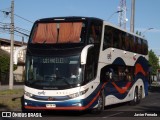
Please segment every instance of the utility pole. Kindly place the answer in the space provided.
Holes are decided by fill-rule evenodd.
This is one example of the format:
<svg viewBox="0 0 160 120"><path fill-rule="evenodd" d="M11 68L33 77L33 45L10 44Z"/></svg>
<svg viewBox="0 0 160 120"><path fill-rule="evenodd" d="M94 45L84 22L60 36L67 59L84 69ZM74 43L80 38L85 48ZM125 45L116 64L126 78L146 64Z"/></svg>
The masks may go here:
<svg viewBox="0 0 160 120"><path fill-rule="evenodd" d="M130 28L130 32L133 32L134 34L134 24L135 10L135 0L132 0L131 7L131 15Z"/></svg>
<svg viewBox="0 0 160 120"><path fill-rule="evenodd" d="M126 15L126 11L127 9L126 4L126 0L120 0L119 6L118 7L118 11L122 11L120 12L119 13L118 22L120 27L124 27L122 28L126 29L126 19L127 21Z"/></svg>
<svg viewBox="0 0 160 120"><path fill-rule="evenodd" d="M14 45L14 0L12 0L11 3L11 16L10 31L10 39L11 43L10 50L10 67L9 82L9 89L11 89L12 91L13 87L13 81L14 83L13 78L13 59Z"/></svg>

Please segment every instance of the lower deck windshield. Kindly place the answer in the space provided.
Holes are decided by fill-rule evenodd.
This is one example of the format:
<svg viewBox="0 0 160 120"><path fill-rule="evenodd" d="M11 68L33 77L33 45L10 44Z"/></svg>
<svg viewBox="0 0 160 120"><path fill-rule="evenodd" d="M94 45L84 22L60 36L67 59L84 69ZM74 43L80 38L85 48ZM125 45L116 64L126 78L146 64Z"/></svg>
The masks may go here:
<svg viewBox="0 0 160 120"><path fill-rule="evenodd" d="M82 71L80 67L80 60L79 56L61 57L41 57L31 56L27 56L26 65L26 84L32 87L42 89L61 89L68 88L76 86L80 86L79 85L82 81Z"/></svg>

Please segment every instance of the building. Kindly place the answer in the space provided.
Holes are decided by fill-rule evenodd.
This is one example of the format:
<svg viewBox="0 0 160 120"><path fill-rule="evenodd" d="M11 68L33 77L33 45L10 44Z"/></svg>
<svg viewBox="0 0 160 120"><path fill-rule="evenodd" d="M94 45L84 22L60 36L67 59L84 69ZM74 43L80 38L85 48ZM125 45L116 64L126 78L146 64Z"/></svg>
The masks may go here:
<svg viewBox="0 0 160 120"><path fill-rule="evenodd" d="M26 51L24 49L22 52L21 50L18 54L18 60L17 69L13 72L14 76L14 83L18 83L23 82L24 67L25 61L25 55ZM5 54L10 57L10 40L2 38L0 38L0 51L2 55L2 53ZM13 53L15 53L15 51L19 48L23 46L24 46L28 45L23 41L22 42L18 41L14 41L14 49ZM3 84L8 84L9 82L8 77L5 77L5 81L3 78L2 83L2 84L5 83Z"/></svg>

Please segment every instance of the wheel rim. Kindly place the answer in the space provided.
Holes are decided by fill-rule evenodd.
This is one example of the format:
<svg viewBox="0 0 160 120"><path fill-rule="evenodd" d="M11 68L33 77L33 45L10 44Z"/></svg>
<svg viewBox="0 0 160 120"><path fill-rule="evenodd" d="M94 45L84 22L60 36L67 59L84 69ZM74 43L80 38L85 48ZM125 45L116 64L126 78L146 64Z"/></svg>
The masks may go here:
<svg viewBox="0 0 160 120"><path fill-rule="evenodd" d="M136 91L135 91L134 100L136 104L137 101L137 96L138 98L137 93Z"/></svg>
<svg viewBox="0 0 160 120"><path fill-rule="evenodd" d="M140 88L138 96L139 98L137 99L141 100L142 98L142 88Z"/></svg>
<svg viewBox="0 0 160 120"><path fill-rule="evenodd" d="M97 109L100 110L102 110L103 106L103 99L101 94L98 99L98 105Z"/></svg>

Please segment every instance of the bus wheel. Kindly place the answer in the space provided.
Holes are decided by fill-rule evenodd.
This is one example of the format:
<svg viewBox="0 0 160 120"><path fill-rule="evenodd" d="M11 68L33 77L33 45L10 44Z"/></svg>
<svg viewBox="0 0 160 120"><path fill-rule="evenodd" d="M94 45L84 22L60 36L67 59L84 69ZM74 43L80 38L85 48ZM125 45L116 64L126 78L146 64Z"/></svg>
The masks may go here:
<svg viewBox="0 0 160 120"><path fill-rule="evenodd" d="M93 113L99 114L100 113L104 110L104 103L105 105L104 100L104 92L102 91L99 96L98 99L98 101L97 108L93 109L92 112Z"/></svg>
<svg viewBox="0 0 160 120"><path fill-rule="evenodd" d="M132 101L131 100L130 105L136 105L138 102L138 87L136 87L134 93L134 97Z"/></svg>

